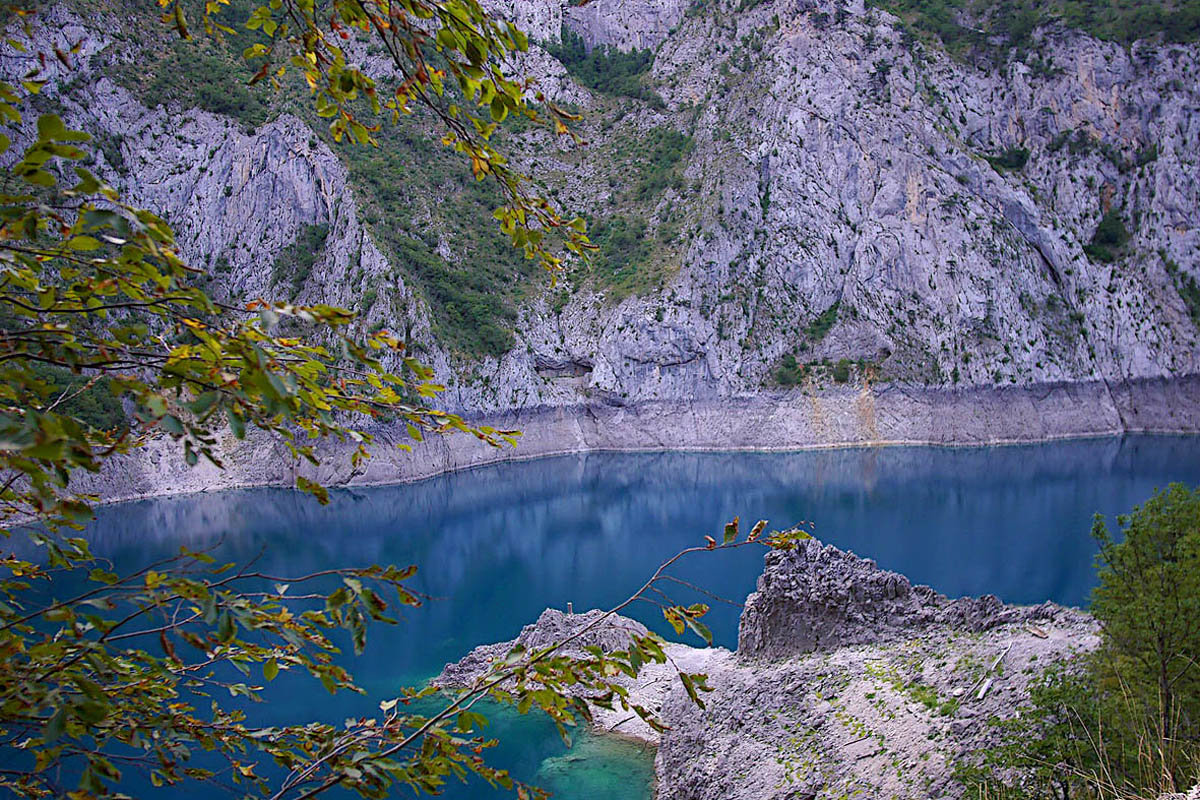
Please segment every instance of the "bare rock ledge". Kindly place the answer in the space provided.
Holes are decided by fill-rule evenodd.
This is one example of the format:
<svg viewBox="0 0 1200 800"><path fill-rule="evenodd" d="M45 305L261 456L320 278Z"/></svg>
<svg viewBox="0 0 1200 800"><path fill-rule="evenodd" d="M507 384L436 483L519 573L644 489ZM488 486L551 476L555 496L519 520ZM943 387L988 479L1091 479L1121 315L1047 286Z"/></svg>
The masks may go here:
<svg viewBox="0 0 1200 800"><path fill-rule="evenodd" d="M1026 698L1030 681L1049 665L1097 646L1097 626L1089 614L1049 603L1028 607L1005 605L994 597L952 599L832 546L808 540L790 552L769 552L756 591L749 596L742 614L737 651L671 644L670 657L681 670L707 673L713 689L702 709L690 702L669 665L647 669L629 686L634 700L658 711L670 729L659 738L631 714L604 713L597 716L596 728L657 743L656 768L659 800L779 800L823 796L958 798L963 790L951 777L955 760L994 742L990 718L1011 718ZM570 616L550 608L511 642L480 646L459 662L448 666L436 681L445 687L466 684L518 642L530 646L544 645L597 619L599 610ZM625 647L630 633L646 630L634 620L613 616L585 642L611 651Z"/></svg>

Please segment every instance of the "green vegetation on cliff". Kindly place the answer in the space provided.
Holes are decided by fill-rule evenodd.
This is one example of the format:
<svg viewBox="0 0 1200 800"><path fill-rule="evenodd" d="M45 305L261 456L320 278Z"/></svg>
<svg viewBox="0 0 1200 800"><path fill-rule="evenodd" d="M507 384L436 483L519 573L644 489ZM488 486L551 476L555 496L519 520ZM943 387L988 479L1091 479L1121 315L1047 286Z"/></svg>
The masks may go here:
<svg viewBox="0 0 1200 800"><path fill-rule="evenodd" d="M434 332L443 344L466 356L499 356L512 348L517 302L539 271L539 266L508 245L489 218L500 199L492 181L477 182L456 160L455 155L431 140L421 120L405 119L380 131L378 147L349 145L338 150L346 165L361 208L362 217L396 270L390 278L410 280L432 306ZM377 288L387 297L387 283ZM449 259L440 254L449 250Z"/></svg>
<svg viewBox="0 0 1200 800"><path fill-rule="evenodd" d="M1007 46L1024 50L1031 45L1030 36L1035 28L1054 22L1082 30L1098 38L1126 43L1145 38L1160 36L1168 41L1191 42L1200 39L1200 0L1152 0L1146 3L1135 0L871 0L872 4L896 14L904 19L918 31L936 37L952 52L963 52L975 48L988 48L990 37L1003 37Z"/></svg>
<svg viewBox="0 0 1200 800"><path fill-rule="evenodd" d="M662 99L642 84L642 77L653 65L654 53L649 50L633 50L626 52L606 46L597 46L588 51L581 36L564 26L561 31L560 42L545 44L546 49L565 66L570 74L587 87L603 93L645 100L661 107Z"/></svg>

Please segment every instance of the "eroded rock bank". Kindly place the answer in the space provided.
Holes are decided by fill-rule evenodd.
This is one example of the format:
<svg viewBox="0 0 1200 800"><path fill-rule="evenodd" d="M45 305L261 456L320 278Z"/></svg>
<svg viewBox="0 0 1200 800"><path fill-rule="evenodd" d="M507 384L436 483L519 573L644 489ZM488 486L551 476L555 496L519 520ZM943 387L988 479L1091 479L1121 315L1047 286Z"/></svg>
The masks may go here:
<svg viewBox="0 0 1200 800"><path fill-rule="evenodd" d="M398 483L495 462L601 450L795 450L809 448L902 444L981 445L1114 435L1130 432L1200 433L1200 374L1177 379L1143 379L1110 386L1102 381L1002 388L944 389L895 384L828 387L824 389L766 393L735 398L617 405L604 403L564 407L540 407L493 414L475 421L523 431L518 447L495 449L467 436L433 437L421 444L411 443L402 427L379 427L373 459L357 468L350 467L350 443L320 443L321 468L298 465L282 445L262 436L239 442L227 437L220 446L224 470L204 464L188 469L179 451L170 441L156 441L129 456L114 458L100 475L79 475L72 486L111 501L253 486L293 486L298 473L332 486L359 486ZM415 444L410 452L395 447L397 443Z"/></svg>
<svg viewBox="0 0 1200 800"><path fill-rule="evenodd" d="M854 555L815 541L802 542L794 551L769 553L756 590L746 599L737 651L672 645L671 657L682 670L708 673L713 692L705 696L705 709L693 705L667 665L644 673L630 688L635 700L660 712L670 729L658 739L645 726L628 723L620 713L598 716L597 728L658 742L657 772L659 800L765 800L825 796L960 797L963 790L952 778L953 766L962 756L994 743L995 729L987 720L1012 718L1028 695L1029 683L1047 667L1098 644L1095 620L1083 612L1048 603L1027 607L1006 605L993 597L951 599ZM546 643L595 620L600 612L571 616L549 609L515 641L480 647L442 673L443 685L463 685L517 643ZM645 630L638 622L614 616L593 643L611 650L625 646L629 632Z"/></svg>

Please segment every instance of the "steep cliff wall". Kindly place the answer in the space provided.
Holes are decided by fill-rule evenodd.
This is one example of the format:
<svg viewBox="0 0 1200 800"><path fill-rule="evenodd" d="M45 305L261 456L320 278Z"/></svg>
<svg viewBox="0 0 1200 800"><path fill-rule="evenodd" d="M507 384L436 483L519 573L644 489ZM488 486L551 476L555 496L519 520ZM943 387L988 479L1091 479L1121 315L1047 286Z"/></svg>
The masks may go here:
<svg viewBox="0 0 1200 800"><path fill-rule="evenodd" d="M164 60L146 67L158 83L130 75L131 59L145 58L136 22L61 5L45 11L35 31L34 48L84 41L75 70L55 69L45 102L100 138L96 165L134 201L161 212L178 227L186 256L210 270L212 291L229 299L288 296L358 308L364 325L401 329L450 384L445 403L460 412L547 426L530 432L528 454L591 446L780 447L870 441L995 441L1140 429L1197 430L1200 296L1188 290L1200 273L1200 126L1197 46L1139 42L1128 49L1054 26L1036 31L1026 56L974 67L910 36L896 19L877 9L785 0L756 3L594 2L581 7L519 0L499 5L552 51L563 24L591 47L656 48L635 98L590 90L538 44L522 62L551 96L582 109L587 147L566 148L535 129L506 132L503 144L566 206L592 211L601 252L591 270L572 269L557 288L519 264L480 252L460 228L468 210L488 207L448 165L421 125L390 130L379 155L329 144L298 101L284 96L255 100L263 110L225 116L186 106L214 104L162 78L188 62ZM442 287L478 283L468 301L486 300L488 337L472 336L471 321L427 275L444 267ZM0 65L8 75L26 69L20 54L6 52ZM385 63L364 41L356 54L381 72ZM440 463L472 463L488 456L446 455ZM1129 241L1106 239L1119 223Z"/></svg>

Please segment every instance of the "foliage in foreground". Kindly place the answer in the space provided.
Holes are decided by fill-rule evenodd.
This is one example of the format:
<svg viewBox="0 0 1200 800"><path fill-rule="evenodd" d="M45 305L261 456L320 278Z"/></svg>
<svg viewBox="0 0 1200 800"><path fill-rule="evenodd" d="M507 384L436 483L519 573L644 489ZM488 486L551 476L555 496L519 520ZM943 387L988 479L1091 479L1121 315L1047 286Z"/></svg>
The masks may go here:
<svg viewBox="0 0 1200 800"><path fill-rule="evenodd" d="M524 798L545 796L538 788L521 784L482 756L496 742L483 734L487 719L473 708L484 698L527 712L536 709L550 716L567 742L570 728L590 720L593 707L626 709L663 730L653 712L631 700L625 682L649 663L666 663L665 641L654 633L633 636L625 650L609 653L590 647L584 657L561 656L561 649L637 599L653 599L678 633L690 630L711 644L711 635L702 621L707 605L666 605L667 568L685 555L757 544L786 549L808 534L798 531L763 536L765 520L743 536L735 519L722 538L683 551L661 566L641 589L602 618L552 646L533 651L516 648L471 685L448 697L429 687L408 689L381 703L377 717L276 726L255 725L253 715L215 700L224 695L258 701L282 671L304 672L330 692L362 692L337 660L339 631L348 631L356 654L364 648L369 623L395 624L394 607L421 605L419 596L405 587L416 567L337 568L307 575L272 575L231 564L217 565L208 553L190 551L118 576L89 554L85 539L41 540L50 556L45 564L6 555L0 562L8 577L0 582L0 727L6 763L0 785L21 797L103 797L121 789L124 772L146 773L155 787L202 781L237 786L236 795L303 799L340 785L367 797L386 797L399 786L434 795L448 782L473 775ZM675 671L692 701L702 705L707 676ZM88 587L70 599L51 600L50 591L72 579Z"/></svg>
<svg viewBox="0 0 1200 800"><path fill-rule="evenodd" d="M336 658L344 634L360 652L370 623L394 623L396 608L420 602L406 584L414 567L333 568L309 575L271 575L188 550L121 575L92 555L87 538L64 532L90 519L95 498L72 491L72 473L97 471L113 457L163 435L177 442L188 465L206 459L220 468L222 435L282 439L296 459L318 463L315 442L330 437L349 442L356 463L368 457L374 423L382 419L404 419L412 439L461 430L499 447L517 434L473 425L427 404L441 390L429 369L404 352L404 343L384 330L361 339L349 333L352 311L256 300L240 308L217 303L203 291L203 274L182 260L167 222L126 202L85 167L89 137L50 113L25 126L21 104L44 85L34 70L18 85L0 82L0 115L9 121L0 153L22 143L0 185L0 532L28 527L38 557L0 553L0 786L17 796L91 798L119 794L124 772L144 772L157 787L194 782L274 799L311 797L339 785L369 797L384 797L399 786L436 794L449 779L474 775L525 798L542 794L485 761L484 718L472 708L484 697L550 715L564 736L596 706L625 708L662 727L650 712L631 702L620 679L665 658L661 637L638 636L625 651L569 659L558 652L575 637L535 652L514 651L482 680L424 712L433 692L416 688L382 703L376 718L257 727L235 699L255 700L282 671L305 673L331 692L358 690ZM493 178L502 203L494 215L513 245L552 271L561 264L545 235L563 228L562 247L579 254L589 247L581 220L562 220L487 143L496 125L512 111L566 133L565 115L551 108L547 122L525 104L528 85L503 77L504 57L527 46L521 32L492 20L474 0L392 3L381 0L337 0L319 12L308 0L281 0L253 9L246 26L264 36L245 50L257 80L277 80L289 68L301 72L333 137L372 143L372 130L353 110L403 114L422 104L446 129L445 144L466 157L478 181ZM347 62L338 44L350 27L377 37L403 79L383 100L375 81ZM743 537L735 519L721 537L678 554L613 613L650 593L661 600L666 568L688 553L745 546L790 547L802 532L765 535L765 520ZM709 642L703 606L666 603L662 612L678 633L688 628ZM694 702L702 703L706 677L679 672L678 677ZM230 32L214 0L202 12L208 33ZM160 0L181 35L190 35L184 6ZM299 476L296 485L326 501L325 488ZM73 53L40 54L70 65Z"/></svg>
<svg viewBox="0 0 1200 800"><path fill-rule="evenodd" d="M1200 491L1175 483L1119 519L1120 539L1114 538L1098 516L1092 530L1101 550L1097 560L1099 583L1093 594L1092 611L1101 625L1101 646L1093 652L1048 670L1031 688L1030 702L1017 717L999 723L1003 744L985 753L980 761L960 767L960 778L991 797L1078 800L1093 798L1156 797L1159 793L1185 790L1200 780L1200 519Z"/></svg>

